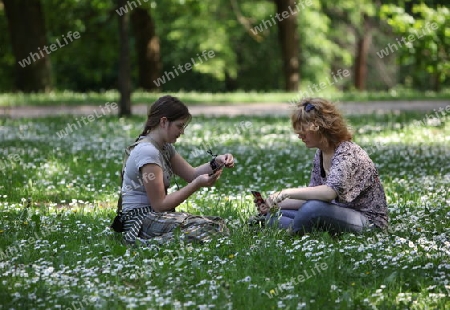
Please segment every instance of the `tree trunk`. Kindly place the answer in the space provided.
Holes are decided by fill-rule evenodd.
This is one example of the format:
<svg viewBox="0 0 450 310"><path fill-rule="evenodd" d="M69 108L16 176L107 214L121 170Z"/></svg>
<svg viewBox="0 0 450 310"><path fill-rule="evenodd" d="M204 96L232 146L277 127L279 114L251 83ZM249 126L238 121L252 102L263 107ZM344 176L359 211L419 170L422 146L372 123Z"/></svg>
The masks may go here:
<svg viewBox="0 0 450 310"><path fill-rule="evenodd" d="M127 116L131 116L131 77L130 68L129 45L129 36L128 32L129 28L129 14L126 13L119 17L119 40L120 48L119 67L118 86L120 95L119 110L119 117ZM126 0L118 0L118 8L126 6Z"/></svg>
<svg viewBox="0 0 450 310"><path fill-rule="evenodd" d="M160 51L160 44L159 39L155 32L155 25L147 9L139 7L132 11L131 19L132 27L135 39L135 47L137 54L138 69L139 73L138 86L146 90L155 90L159 88L153 83L160 75L161 70Z"/></svg>
<svg viewBox="0 0 450 310"><path fill-rule="evenodd" d="M286 91L298 91L299 79L299 42L297 28L297 11L294 0L274 0L276 4L277 18L273 19L278 23L279 39L282 53L283 63L283 72L285 79L285 87ZM285 18L282 17L283 12L288 12L288 16ZM293 11L296 14L292 14Z"/></svg>
<svg viewBox="0 0 450 310"><path fill-rule="evenodd" d="M432 88L433 86L434 91L437 92L441 91L441 87L440 74L437 64L435 67L436 72L433 74L433 78L434 82Z"/></svg>
<svg viewBox="0 0 450 310"><path fill-rule="evenodd" d="M15 59L15 87L21 91L26 92L49 91L51 88L51 69L49 56L44 49L48 45L44 18L40 0L3 0L5 12L7 19L12 49Z"/></svg>
<svg viewBox="0 0 450 310"><path fill-rule="evenodd" d="M225 70L225 79L224 84L225 82L225 88L226 92L232 92L237 90L238 88L238 82L236 78L230 75L229 71L227 70Z"/></svg>
<svg viewBox="0 0 450 310"><path fill-rule="evenodd" d="M370 24L369 18L365 13L363 16L363 32L357 35L356 51L354 67L354 85L357 90L361 91L365 90L366 86L367 74L367 58L369 49L372 39L371 25Z"/></svg>

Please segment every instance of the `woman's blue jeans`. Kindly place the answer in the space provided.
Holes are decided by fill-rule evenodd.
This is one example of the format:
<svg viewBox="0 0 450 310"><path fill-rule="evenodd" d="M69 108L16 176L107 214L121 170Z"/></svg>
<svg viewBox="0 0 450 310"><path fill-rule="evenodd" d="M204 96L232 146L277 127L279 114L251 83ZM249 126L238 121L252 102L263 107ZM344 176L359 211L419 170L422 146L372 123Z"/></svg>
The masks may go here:
<svg viewBox="0 0 450 310"><path fill-rule="evenodd" d="M268 226L272 226L277 224L279 228L286 229L290 229L293 234L302 234L311 232L316 229L329 231L333 233L349 232L360 233L367 229L371 229L373 225L370 222L367 217L360 212L353 209L338 206L338 205L318 200L307 200L298 210L282 209L279 213L267 216Z"/></svg>

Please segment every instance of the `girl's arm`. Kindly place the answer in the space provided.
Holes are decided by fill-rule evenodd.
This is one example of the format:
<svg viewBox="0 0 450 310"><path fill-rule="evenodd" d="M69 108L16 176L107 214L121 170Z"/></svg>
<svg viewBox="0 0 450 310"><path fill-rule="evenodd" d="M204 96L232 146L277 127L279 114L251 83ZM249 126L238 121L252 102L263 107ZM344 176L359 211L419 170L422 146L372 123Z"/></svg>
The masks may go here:
<svg viewBox="0 0 450 310"><path fill-rule="evenodd" d="M205 174L211 174L212 170L208 162L200 166L193 168L178 152L172 157L171 162L172 168L174 173L179 176L187 182L191 182L200 175Z"/></svg>
<svg viewBox="0 0 450 310"><path fill-rule="evenodd" d="M173 172L179 176L187 182L191 182L197 177L204 174L209 174L213 172L209 162L195 168L190 165L178 152L172 157L171 162ZM218 155L215 160L216 164L218 167L223 164L227 167L232 167L234 164L234 160L232 154L225 154L223 155Z"/></svg>
<svg viewBox="0 0 450 310"><path fill-rule="evenodd" d="M210 176L205 174L198 177L181 189L166 196L163 178L163 171L161 167L156 164L148 164L141 167L142 178L144 182L144 187L146 191L150 204L154 211L161 212L169 211L177 207L191 195L200 188L206 186L212 186L220 176L220 172Z"/></svg>

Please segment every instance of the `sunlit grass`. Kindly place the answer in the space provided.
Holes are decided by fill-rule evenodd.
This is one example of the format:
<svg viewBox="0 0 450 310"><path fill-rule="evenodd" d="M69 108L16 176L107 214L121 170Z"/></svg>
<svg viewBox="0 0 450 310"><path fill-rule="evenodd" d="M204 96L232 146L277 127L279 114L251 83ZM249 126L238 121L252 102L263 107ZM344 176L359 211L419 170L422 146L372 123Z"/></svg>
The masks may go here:
<svg viewBox="0 0 450 310"><path fill-rule="evenodd" d="M119 94L115 89L103 92L96 92L78 93L70 91L56 91L48 93L34 93L30 94L20 93L6 93L0 94L0 107L30 106L89 105L93 106L103 104L107 102L119 102ZM283 102L287 103L297 99L305 95L305 91L300 90L299 92L246 92L238 91L230 93L209 93L187 92L170 92L171 95L179 97L185 102L191 105L199 104L206 105L232 104L247 103L276 103ZM313 96L322 96L327 98L331 98L335 101L345 102L349 101L364 102L375 100L441 100L450 98L450 89L445 90L438 92L429 91L425 92L421 91L404 89L395 89L385 92L342 92L330 89L324 89L322 92L313 94ZM148 104L154 101L161 96L168 93L148 92L137 90L132 93L132 104Z"/></svg>
<svg viewBox="0 0 450 310"><path fill-rule="evenodd" d="M183 204L181 209L196 214L216 214L225 218L232 234L202 246L176 243L150 248L128 248L121 244L119 236L108 229L115 210L123 148L140 132L143 120L138 116L127 120L104 116L60 138L56 133L75 120L69 117L38 119L0 119L0 154L2 178L0 182L0 308L31 309L66 308L77 309L172 309L383 309L445 309L450 307L450 240L450 217L449 114L428 125L418 125L424 114L401 114L350 117L356 141L366 148L376 163L386 190L390 214L390 230L385 233L370 233L359 236L348 234L338 238L319 232L299 238L291 238L281 231L248 228L245 223L254 210L249 191L255 188L265 193L288 186L302 186L308 183L314 150L307 150L292 132L287 118L270 117L194 118L175 147L193 166L210 160L205 150L211 148L214 153L232 152L236 159L236 168L225 170L216 187L199 191ZM186 184L177 178L178 186Z"/></svg>

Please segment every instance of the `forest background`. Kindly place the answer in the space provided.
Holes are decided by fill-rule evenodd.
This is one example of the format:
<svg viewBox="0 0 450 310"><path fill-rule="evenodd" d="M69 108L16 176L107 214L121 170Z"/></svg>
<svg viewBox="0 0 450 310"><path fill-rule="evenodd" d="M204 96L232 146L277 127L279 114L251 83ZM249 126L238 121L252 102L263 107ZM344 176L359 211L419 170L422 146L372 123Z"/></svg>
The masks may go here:
<svg viewBox="0 0 450 310"><path fill-rule="evenodd" d="M129 91L138 90L157 92L193 91L200 92L301 92L320 88L321 84L343 92L363 91L398 92L408 89L419 91L445 92L450 87L450 11L445 1L374 1L339 0L331 2L323 0L283 0L265 1L209 0L205 1L183 0L150 1L144 0L122 1L88 0L1 0L0 5L0 76L0 92L48 92L53 91L100 92L120 88L120 84L127 84Z"/></svg>

